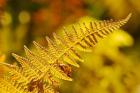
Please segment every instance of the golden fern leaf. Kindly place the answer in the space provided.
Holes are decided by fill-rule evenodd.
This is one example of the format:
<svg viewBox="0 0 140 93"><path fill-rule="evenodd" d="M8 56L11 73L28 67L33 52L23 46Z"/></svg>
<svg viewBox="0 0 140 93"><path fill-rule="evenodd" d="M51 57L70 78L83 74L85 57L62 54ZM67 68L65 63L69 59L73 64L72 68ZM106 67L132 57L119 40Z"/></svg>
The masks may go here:
<svg viewBox="0 0 140 93"><path fill-rule="evenodd" d="M63 71L56 65L55 67L55 65L50 68L50 72L56 77L60 79L71 81L73 80Z"/></svg>
<svg viewBox="0 0 140 93"><path fill-rule="evenodd" d="M0 88L2 88L2 90L6 91L1 93L12 93L10 92L15 93L30 93L28 92L27 92L27 88L28 86L27 85L30 81L26 78L28 77L23 76L22 73L21 69L18 67L14 67L16 66L12 67L9 65L7 65L8 69L8 73L2 77L0 79Z"/></svg>
<svg viewBox="0 0 140 93"><path fill-rule="evenodd" d="M38 56L34 53L29 50L26 46L24 46L25 54L26 52L27 57L32 65L35 67L37 68L35 69L37 69L43 73L48 71L48 68L46 68L47 64L43 62L45 62L45 60ZM45 67L45 65L46 65L46 66Z"/></svg>
<svg viewBox="0 0 140 93"><path fill-rule="evenodd" d="M44 83L43 85L42 79L36 79L38 80L32 79L32 76L29 76L27 71L25 70L21 67L19 67L8 64L5 63L4 65L9 68L6 74L3 78L0 78L0 90L1 88L0 92L3 93L48 93L48 92L45 92L46 91L53 91L53 89L51 89L52 86L50 85L49 84L50 88L46 88L46 90L44 91L44 90L45 88L42 86L48 86L47 83ZM54 92L49 92L49 93L56 93Z"/></svg>
<svg viewBox="0 0 140 93"><path fill-rule="evenodd" d="M35 42L34 43L34 44L38 50L39 57L40 57L45 60L43 61L45 62L40 62L38 58L32 57L35 61L35 58L39 62L43 64L45 63L48 64L52 64L50 65L45 67L48 68L50 67L50 72L55 76L61 79L69 80L73 80L71 79L62 73L61 69L59 69L59 64L67 62L67 63L77 67L79 67L79 66L76 62L76 60L79 61L83 62L82 58L80 56L76 51L75 47L79 46L85 50L88 48L93 46L97 44L98 40L97 41L97 37L102 38L107 35L111 33L113 31L117 29L123 25L127 22L131 15L130 13L125 19L117 21L111 21L113 20L108 21L90 22L89 25L91 26L86 26L86 25L84 22L81 26L79 25L80 32L79 30L78 32L74 26L73 27L73 35L72 35L66 31L65 27L64 29L64 33L63 37L59 37L58 35L54 34L53 35L55 40L53 41L47 37L46 38L48 42L48 47L46 48ZM26 55L29 56L30 53L31 55L31 52ZM39 67L40 65L36 66ZM27 57L30 58L32 58L31 57ZM56 66L57 64L57 68ZM85 28L82 28L83 27Z"/></svg>
<svg viewBox="0 0 140 93"><path fill-rule="evenodd" d="M130 13L126 18L121 20L117 21L108 20L104 21L90 22L88 25L84 23L82 24L78 24L78 28L77 26L75 27L76 24L72 26L72 33L68 32L66 27L65 29L64 27L63 33L64 33L62 37L59 36L54 33L53 34L54 40L52 40L48 37L46 37L48 44L47 48L46 48L35 42L33 42L38 51L37 53L34 53L29 50L26 46L24 47L26 54L27 58L22 57L15 54L12 54L21 65L20 69L18 70L12 70L11 78L12 77L18 77L15 79L19 82L14 82L14 84L11 82L8 84L10 86L6 86L5 84L9 83L4 81L0 82L2 83L6 82L3 85L9 88L14 87L13 89L17 89L23 87L23 91L29 91L25 93L33 93L39 92L44 93L57 93L50 87L55 87L54 84L54 80L51 79L51 77L56 77L60 79L71 81L72 81L72 79L69 74L71 71L71 69L69 65L72 65L76 67L79 67L79 65L76 61L83 62L83 60L80 55L79 55L77 50L81 50L85 52L91 47L95 46L98 42L98 38L103 38L114 31L115 30L119 28L126 23L129 19L131 15ZM12 90L16 93L23 93L21 88L21 92L20 90ZM44 83L42 82L48 82L49 84ZM9 84L13 84L12 85L11 87ZM21 79L19 78L23 76Z"/></svg>
<svg viewBox="0 0 140 93"><path fill-rule="evenodd" d="M27 76L32 80L33 79L37 80L41 78L40 74L41 73L37 71L35 66L34 68L32 64L30 64L30 61L26 58L19 56L13 53L12 55L16 58L17 61L21 64L23 71L25 71L26 76Z"/></svg>
<svg viewBox="0 0 140 93"><path fill-rule="evenodd" d="M31 64L37 68L38 70L42 72L42 76L49 73L46 73L50 70L51 73L54 74L53 72L57 73L56 76L57 77L63 77L63 79L67 80L71 79L67 76L65 76L65 73L60 70L60 69L50 65L44 64L42 63L46 61L45 60L36 55L32 52L25 46L24 46L26 54ZM59 72L60 71L62 72ZM45 77L44 78L45 80ZM48 77L47 78L48 80Z"/></svg>
<svg viewBox="0 0 140 93"><path fill-rule="evenodd" d="M78 46L79 46L84 50L86 50L86 48L93 46L98 43L97 38L97 37L102 38L107 35L109 34L123 25L127 22L131 15L130 13L125 19L117 21L111 21L113 20L108 21L90 22L90 27L86 26L83 22L83 25L81 27L79 26L78 32L74 26L72 27L73 29L73 36L69 33L67 32L65 28L64 29L64 36L62 37L57 36L55 33L53 35L55 40L50 42L50 40L51 39L47 38L48 44L48 49L45 48L38 44L34 42L35 45L39 51L39 55L43 58L47 60L47 62L52 63L56 63L60 60L62 61L63 56L65 59L66 57L73 62L73 60L77 60L83 62L83 61L76 51L75 47ZM77 63L72 63L69 61L67 62L71 64L72 65L79 66L75 65ZM64 59L63 61L67 61L66 62L68 61ZM83 26L84 28L84 29L82 28Z"/></svg>
<svg viewBox="0 0 140 93"><path fill-rule="evenodd" d="M21 87L20 88L18 88L18 86L17 86L15 81L11 81L11 82L8 80L7 79L2 79L0 78L0 87L2 91L6 91L1 93L29 93L27 90L23 90ZM21 88L21 89L20 88Z"/></svg>

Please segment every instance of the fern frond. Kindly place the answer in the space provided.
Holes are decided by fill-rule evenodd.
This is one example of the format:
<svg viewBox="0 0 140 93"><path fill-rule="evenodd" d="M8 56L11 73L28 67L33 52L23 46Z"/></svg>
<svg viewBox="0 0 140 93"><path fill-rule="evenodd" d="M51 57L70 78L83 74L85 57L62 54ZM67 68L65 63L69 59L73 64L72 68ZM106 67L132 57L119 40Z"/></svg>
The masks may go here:
<svg viewBox="0 0 140 93"><path fill-rule="evenodd" d="M88 28L84 22L82 26L82 27L78 26L80 30L76 30L76 29L73 25L73 35L70 34L72 33L68 33L64 27L64 33L63 37L60 37L54 33L53 35L55 40L50 42L50 40L48 37L47 40L49 45L48 46L48 50L40 45L36 43L35 44L37 48L39 51L40 56L44 58L48 56L48 58L46 58L49 63L55 63L62 59L64 57L68 56L68 59L72 61L75 60L77 60L83 62L83 61L79 55L77 55L75 47L79 46L84 50L97 44L98 42L97 37L100 38L105 38L103 37L111 33L115 30L119 28L126 23L129 19L131 15L130 13L125 19L118 21L111 21L113 20L108 21L92 22L91 21ZM70 63L71 62L64 59L63 61L65 61L71 64L72 65L78 66L73 63ZM83 26L85 28L82 28ZM56 47L53 46L55 45ZM60 47L57 47L58 46Z"/></svg>
<svg viewBox="0 0 140 93"><path fill-rule="evenodd" d="M57 65L55 66L56 65L52 66L52 68L50 70L51 73L58 78L61 79L65 80L72 81L72 80L69 76L64 73L64 71L62 71Z"/></svg>
<svg viewBox="0 0 140 93"><path fill-rule="evenodd" d="M67 63L77 67L79 67L79 66L76 61L83 62L83 60L77 52L76 48L80 46L81 48L81 49L85 50L88 48L95 46L98 42L98 38L103 38L114 31L115 30L119 28L126 23L129 19L131 15L130 13L126 18L118 21L106 20L108 21L90 22L87 27L85 23L81 24L79 24L78 28L74 28L76 27L72 26L73 32L73 34L69 33L68 32L64 26L64 28L63 33L64 31L63 37L60 37L54 33L53 35L54 37L54 41L53 41L48 37L46 37L47 42L48 40L48 44L47 48L46 48L35 42L33 42L36 47L38 51L38 58L32 55L34 54L32 53L26 48L26 52L27 56L32 61L30 62L36 66L35 63L38 65L37 68L41 70L41 69L46 67L43 66L45 63L47 68L46 72L48 71L48 67L49 68L51 73L55 76L61 78L59 79L71 80L66 77L67 75L65 74L57 76L58 74L58 72L52 72L58 70L62 74L63 71L59 70L59 65L61 63ZM40 56L41 58L45 61L40 61L39 58ZM49 66L46 64L51 64ZM37 61L39 62L41 63L37 63ZM32 62L33 60L35 61L33 62ZM56 65L57 63L58 65ZM55 64L55 68L54 66ZM42 71L43 73L43 70Z"/></svg>
<svg viewBox="0 0 140 93"><path fill-rule="evenodd" d="M8 68L8 73L3 77L0 79L0 87L4 90L6 91L3 93L12 93L10 92L15 93L29 93L27 89L29 87L27 85L30 81L27 77L23 76L22 69L23 68L15 67L14 68L8 67L9 69Z"/></svg>
<svg viewBox="0 0 140 93"><path fill-rule="evenodd" d="M34 67L37 67L35 68L43 73L48 71L48 68L45 67L48 66L44 63L45 61L45 60L38 56L34 53L29 50L25 45L24 48L26 55L30 62Z"/></svg>
<svg viewBox="0 0 140 93"><path fill-rule="evenodd" d="M90 51L90 48L95 46L98 42L98 38L103 38L122 26L123 25L128 21L131 15L130 13L126 18L118 21L108 20L103 21L91 22L88 24L83 23L75 24L71 27L72 31L70 32L67 31L67 28L64 27L63 32L63 36L61 37L54 33L53 32L53 36L54 40L52 40L48 37L46 37L48 44L47 48L41 45L34 41L33 43L38 51L39 52L35 53L31 51L25 46L24 47L26 54L27 58L22 57L15 54L12 54L19 63L22 66L16 69L11 68L13 69L10 71L10 79L6 80L6 81L2 79L0 82L1 83L0 88L3 88L8 91L13 91L15 91L11 93L57 93L53 89L54 86L55 88L55 80L53 80L55 77L63 80L72 81L72 79L70 76L71 70L70 65L77 67L80 65L76 62L82 62L84 61L81 57L78 52L78 50L86 52ZM11 78L15 78L14 80Z"/></svg>
<svg viewBox="0 0 140 93"><path fill-rule="evenodd" d="M6 91L4 92L0 92L3 93L30 93L26 90L22 90L24 89L22 87L18 87L19 83L17 86L17 83L15 81L11 81L11 83L9 80L3 79L0 78L0 88L2 91Z"/></svg>
<svg viewBox="0 0 140 93"><path fill-rule="evenodd" d="M12 54L21 65L24 72L27 78L28 76L30 79L31 80L35 79L36 80L40 79L41 78L40 74L41 73L37 71L35 66L34 68L32 64L30 64L30 61L26 58L19 56L13 53L14 54Z"/></svg>

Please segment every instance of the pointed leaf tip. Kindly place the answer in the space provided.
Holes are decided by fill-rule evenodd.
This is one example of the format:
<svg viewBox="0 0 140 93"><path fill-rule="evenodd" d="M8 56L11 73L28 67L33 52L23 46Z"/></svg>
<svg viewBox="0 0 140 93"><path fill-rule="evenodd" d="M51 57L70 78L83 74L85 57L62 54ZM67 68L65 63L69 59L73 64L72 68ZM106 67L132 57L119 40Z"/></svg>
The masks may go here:
<svg viewBox="0 0 140 93"><path fill-rule="evenodd" d="M12 68L14 68L18 66L6 63L0 63L0 65L2 65Z"/></svg>
<svg viewBox="0 0 140 93"><path fill-rule="evenodd" d="M13 57L19 56L17 54L13 53L12 54Z"/></svg>
<svg viewBox="0 0 140 93"><path fill-rule="evenodd" d="M32 42L34 43L32 44L37 45L37 42L35 41Z"/></svg>
<svg viewBox="0 0 140 93"><path fill-rule="evenodd" d="M127 17L124 19L127 21L131 18L132 14L133 13L129 13Z"/></svg>
<svg viewBox="0 0 140 93"><path fill-rule="evenodd" d="M27 51L31 51L27 48L28 47L24 45L24 48L25 52Z"/></svg>
<svg viewBox="0 0 140 93"><path fill-rule="evenodd" d="M24 46L24 49L27 56L27 58L30 53L31 55L31 50L30 52L29 48L26 47L28 46Z"/></svg>
<svg viewBox="0 0 140 93"><path fill-rule="evenodd" d="M20 59L20 56L14 53L12 53L12 56L17 60L19 57Z"/></svg>
<svg viewBox="0 0 140 93"><path fill-rule="evenodd" d="M24 48L27 48L26 44L25 46L24 44Z"/></svg>
<svg viewBox="0 0 140 93"><path fill-rule="evenodd" d="M47 35L46 37L47 43L50 43L48 44L52 43L52 41Z"/></svg>

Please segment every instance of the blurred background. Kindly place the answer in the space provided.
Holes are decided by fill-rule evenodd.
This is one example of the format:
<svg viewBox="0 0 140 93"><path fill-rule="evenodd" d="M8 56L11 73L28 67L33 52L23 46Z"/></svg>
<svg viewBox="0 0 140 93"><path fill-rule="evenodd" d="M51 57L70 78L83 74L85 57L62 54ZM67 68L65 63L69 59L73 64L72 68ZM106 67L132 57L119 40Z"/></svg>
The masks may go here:
<svg viewBox="0 0 140 93"><path fill-rule="evenodd" d="M77 19L81 19L87 21L85 16L89 16L93 18L98 20L109 19L120 19L126 17L131 11L132 16L128 23L124 27L113 34L110 37L103 40L94 48L92 53L82 54L86 62L82 63L80 69L74 69L73 77L75 81L71 82L63 82L60 91L63 93L140 93L140 33L140 0L0 0L0 21L1 19L0 28L0 61L11 63L14 63L15 61L11 55L12 52L16 53L20 55L24 55L23 45L27 45L31 50L35 50L34 49L32 41L36 41L45 46L47 44L44 36L50 36L51 38L53 32L57 32L59 28L65 25L70 24L77 21Z"/></svg>

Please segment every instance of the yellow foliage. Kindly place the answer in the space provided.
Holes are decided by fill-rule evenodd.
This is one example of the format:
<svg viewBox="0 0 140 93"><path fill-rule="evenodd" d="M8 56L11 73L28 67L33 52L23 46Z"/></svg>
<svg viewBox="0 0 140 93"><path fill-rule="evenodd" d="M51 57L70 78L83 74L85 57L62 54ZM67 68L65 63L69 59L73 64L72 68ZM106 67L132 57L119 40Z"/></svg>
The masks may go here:
<svg viewBox="0 0 140 93"><path fill-rule="evenodd" d="M139 75L140 68L140 64L137 62L133 62L133 59L128 58L123 52L118 49L121 47L129 47L133 45L133 38L127 33L122 30L119 30L110 35L106 38L98 43L96 47L93 48L93 52L91 53L84 54L84 57L85 61L80 70L81 71L76 72L75 81L75 83L70 86L74 86L70 89L74 91L72 93L139 93L138 89L140 84L140 73ZM66 92L62 89L64 92L64 93ZM66 90L69 91L71 90ZM136 91L137 88L137 92Z"/></svg>
<svg viewBox="0 0 140 93"><path fill-rule="evenodd" d="M56 84L58 80L57 78L69 81L72 81L71 74L71 66L74 66L79 67L79 65L75 62L83 62L83 60L79 54L77 50L83 51L85 52L90 48L94 47L99 41L100 37L102 39L107 36L111 34L114 31L118 29L122 26L128 21L131 16L131 14L129 14L126 18L118 21L109 20L99 21L88 21L85 23L82 22L74 24L71 28L73 32L69 32L67 31L71 29L69 27L63 28L63 36L58 36L57 34L53 33L54 40L52 41L49 37L45 37L48 43L47 48L46 48L39 44L35 42L33 42L38 52L34 52L30 51L25 45L24 47L26 54L27 57L22 57L15 54L14 53L12 54L19 63L22 66L16 66L8 64L5 64L9 69L8 73L2 78L0 82L0 86L3 90L7 90L8 92L19 93L44 93L47 91L50 91L50 93L54 93L58 90L52 90L56 87L58 87L58 84ZM109 73L110 75L110 70L107 69L107 71L103 73L108 76ZM51 87L52 88L48 88L50 90L47 90L47 87ZM103 76L105 75L101 74L101 78ZM112 80L114 79L110 78L108 79Z"/></svg>

